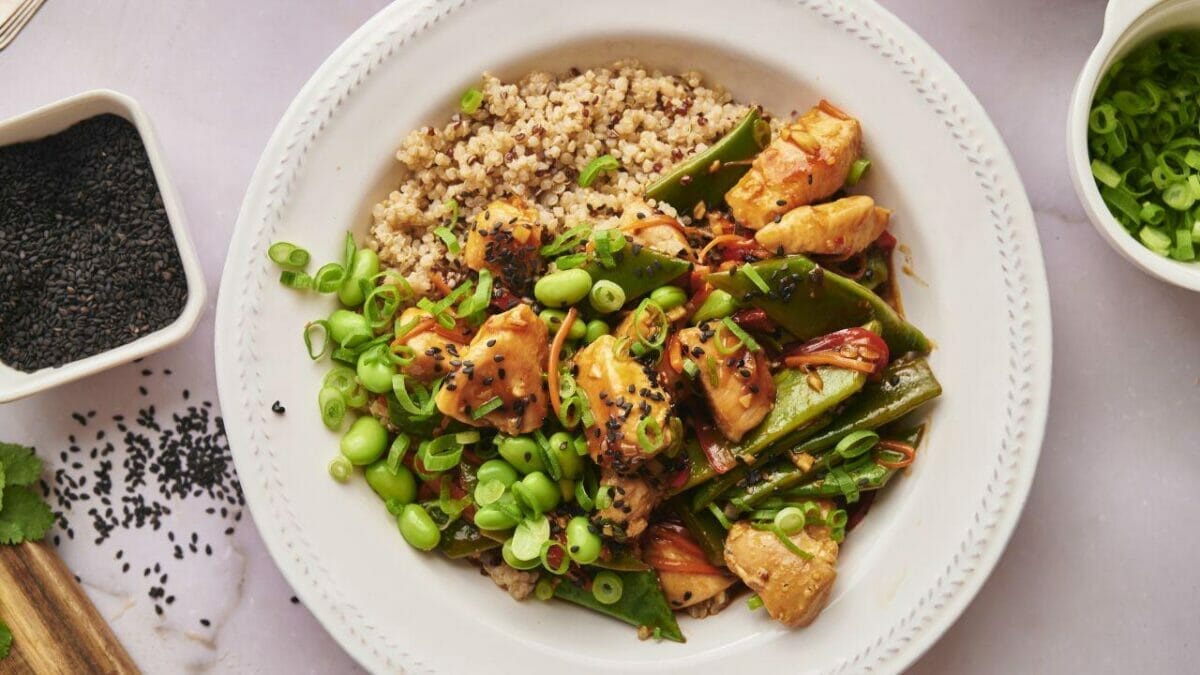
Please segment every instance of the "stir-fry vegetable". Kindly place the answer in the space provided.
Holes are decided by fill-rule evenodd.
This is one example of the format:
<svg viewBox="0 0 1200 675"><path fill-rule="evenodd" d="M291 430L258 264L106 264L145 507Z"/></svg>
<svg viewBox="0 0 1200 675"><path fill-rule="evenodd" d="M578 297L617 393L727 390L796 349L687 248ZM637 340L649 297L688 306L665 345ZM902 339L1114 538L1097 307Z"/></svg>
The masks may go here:
<svg viewBox="0 0 1200 675"><path fill-rule="evenodd" d="M895 432L890 425L942 392L926 361L931 342L902 317L887 282L894 241L886 231L888 212L863 195L825 203L844 182L862 177L857 122L825 102L770 138L770 127L756 110L714 146L674 168L610 221L556 228L534 202L514 197L446 202L449 221L433 231L448 253L427 290L348 237L340 262L326 264L315 277L288 282L338 297L340 308L305 325L303 339L310 359L333 361L316 396L323 424L342 436L328 471L340 483L361 474L403 539L415 548L474 564L515 597L564 600L637 626L641 637L684 641L673 611L704 617L719 612L747 588L770 616L788 625L805 625L819 614L833 587L841 544L873 496L920 460L920 429ZM268 256L285 271L300 274L312 255L290 243L278 243ZM609 155L599 155L579 176L581 186L622 167ZM467 92L462 114L476 114L483 96ZM678 218L648 205L655 199L684 212ZM805 254L826 254L828 270ZM801 173L776 176L781 165ZM461 217L466 241L455 231Z"/></svg>

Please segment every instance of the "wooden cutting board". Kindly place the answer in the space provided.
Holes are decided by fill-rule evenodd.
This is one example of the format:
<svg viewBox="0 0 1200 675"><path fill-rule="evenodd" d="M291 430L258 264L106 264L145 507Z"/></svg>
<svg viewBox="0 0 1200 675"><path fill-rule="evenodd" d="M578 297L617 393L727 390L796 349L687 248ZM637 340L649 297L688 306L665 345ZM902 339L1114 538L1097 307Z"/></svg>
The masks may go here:
<svg viewBox="0 0 1200 675"><path fill-rule="evenodd" d="M138 673L138 669L71 573L49 544L28 542L17 546L0 546L0 617L9 627L14 636L12 651L6 659L0 661L0 674L13 673L47 675L91 673L115 674Z"/></svg>

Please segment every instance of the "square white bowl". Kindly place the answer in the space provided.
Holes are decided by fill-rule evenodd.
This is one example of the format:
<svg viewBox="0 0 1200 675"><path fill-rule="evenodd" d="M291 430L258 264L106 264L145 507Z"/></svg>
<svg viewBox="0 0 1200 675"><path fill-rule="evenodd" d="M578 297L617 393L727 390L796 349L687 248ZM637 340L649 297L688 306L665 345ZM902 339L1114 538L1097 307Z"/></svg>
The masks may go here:
<svg viewBox="0 0 1200 675"><path fill-rule="evenodd" d="M103 114L114 114L131 122L137 130L148 156L180 256L187 284L188 298L180 315L167 326L120 346L58 366L45 368L27 373L11 368L0 361L0 403L11 401L132 361L163 349L185 338L197 323L204 305L206 289L198 259L187 232L186 221L177 195L167 175L159 143L150 121L140 106L132 98L110 90L93 90L62 100L0 123L0 147L38 139L58 133L83 120Z"/></svg>

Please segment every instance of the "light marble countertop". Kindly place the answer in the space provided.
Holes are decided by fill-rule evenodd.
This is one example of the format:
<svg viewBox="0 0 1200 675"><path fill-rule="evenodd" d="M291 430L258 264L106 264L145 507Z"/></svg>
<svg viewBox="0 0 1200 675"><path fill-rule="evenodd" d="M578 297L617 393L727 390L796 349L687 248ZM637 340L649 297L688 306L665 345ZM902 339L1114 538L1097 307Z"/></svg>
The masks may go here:
<svg viewBox="0 0 1200 675"><path fill-rule="evenodd" d="M1039 470L1024 515L996 571L961 619L913 670L917 672L1183 672L1192 670L1200 649L1200 574L1195 563L1200 547L1182 525L1200 521L1200 500L1188 496L1200 480L1196 417L1200 407L1200 296L1160 284L1125 264L1091 230L1068 182L1063 129L1069 90L1100 31L1103 0L887 0L883 3L925 37L963 77L991 115L1016 159L1035 211L1047 261L1056 335L1051 413ZM180 447L153 424L222 451L212 360L212 307L227 245L246 184L269 135L294 94L329 52L385 3L381 0L322 3L159 0L90 2L50 0L16 42L0 54L0 120L85 89L111 87L138 98L155 122L209 282L210 306L201 326L186 344L138 363L0 409L0 438L34 444L50 466L80 477L94 469L89 449L145 441L167 455ZM60 530L61 552L146 672L354 672L356 667L301 605L295 604L248 517L204 494L170 501L157 494L155 480L132 491L170 506L160 529L119 529L99 546L84 503L70 511L73 540ZM83 426L70 413L84 413Z"/></svg>

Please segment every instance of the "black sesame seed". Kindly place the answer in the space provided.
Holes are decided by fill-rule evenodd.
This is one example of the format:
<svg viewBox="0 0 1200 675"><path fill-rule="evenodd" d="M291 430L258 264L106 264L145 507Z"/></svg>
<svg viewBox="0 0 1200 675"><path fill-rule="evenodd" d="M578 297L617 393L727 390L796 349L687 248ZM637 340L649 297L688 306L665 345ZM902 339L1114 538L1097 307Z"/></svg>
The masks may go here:
<svg viewBox="0 0 1200 675"><path fill-rule="evenodd" d="M272 412L278 415L283 415L286 411L285 407L282 405L280 401L276 400L273 404L271 408Z"/></svg>
<svg viewBox="0 0 1200 675"><path fill-rule="evenodd" d="M113 115L102 115L85 120L63 132L39 140L0 147L0 287L7 291L0 296L0 360L19 370L31 371L75 361L132 341L169 324L181 313L188 294L180 257L149 160L137 130L128 121Z"/></svg>

